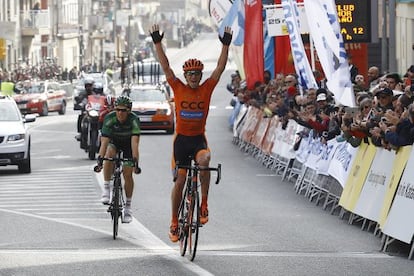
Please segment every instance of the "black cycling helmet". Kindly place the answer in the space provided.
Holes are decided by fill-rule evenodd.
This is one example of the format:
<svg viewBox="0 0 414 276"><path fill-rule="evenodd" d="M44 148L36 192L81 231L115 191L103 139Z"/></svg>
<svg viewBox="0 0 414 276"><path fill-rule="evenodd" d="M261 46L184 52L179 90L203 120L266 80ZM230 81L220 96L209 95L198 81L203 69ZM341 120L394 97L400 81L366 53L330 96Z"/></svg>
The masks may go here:
<svg viewBox="0 0 414 276"><path fill-rule="evenodd" d="M115 101L115 107L120 106L124 106L130 109L132 108L132 103L131 99L127 96L121 95L122 96L118 96Z"/></svg>

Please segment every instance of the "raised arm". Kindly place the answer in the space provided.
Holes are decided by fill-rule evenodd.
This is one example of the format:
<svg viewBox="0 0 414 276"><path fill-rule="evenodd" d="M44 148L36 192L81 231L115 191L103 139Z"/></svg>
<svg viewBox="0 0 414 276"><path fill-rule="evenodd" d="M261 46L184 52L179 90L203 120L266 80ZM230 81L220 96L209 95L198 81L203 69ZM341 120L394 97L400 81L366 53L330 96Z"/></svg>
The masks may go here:
<svg viewBox="0 0 414 276"><path fill-rule="evenodd" d="M152 38L158 58L158 59L167 79L169 78L173 78L175 76L169 64L169 62L164 50L161 42L164 36L164 33L160 34L159 29L159 25L156 24L152 26L150 33L150 34Z"/></svg>
<svg viewBox="0 0 414 276"><path fill-rule="evenodd" d="M232 32L231 28L227 26L226 28L225 26L223 37L218 36L222 44L222 48L217 64L217 66L213 72L212 71L211 78L212 78L218 81L220 78L224 70L227 63L228 57L229 46L231 42L232 38Z"/></svg>

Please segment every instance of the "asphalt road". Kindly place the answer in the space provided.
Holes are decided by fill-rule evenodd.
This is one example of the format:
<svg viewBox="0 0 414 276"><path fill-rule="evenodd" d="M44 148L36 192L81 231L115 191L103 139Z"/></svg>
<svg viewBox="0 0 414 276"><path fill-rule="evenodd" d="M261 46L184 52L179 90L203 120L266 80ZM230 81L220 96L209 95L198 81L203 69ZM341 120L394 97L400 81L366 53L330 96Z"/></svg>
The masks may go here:
<svg viewBox="0 0 414 276"><path fill-rule="evenodd" d="M207 135L212 152L212 166L221 162L223 169L222 182L218 185L211 184L209 205L210 221L201 229L197 257L193 263L179 256L178 245L168 241L168 231L170 216L170 192L172 185L170 165L173 136L157 132L146 132L141 136L140 155L142 174L135 177L135 190L133 200L133 214L135 218L131 224L121 224L119 238L113 241L110 217L99 200L102 187L102 178L91 170L95 162L87 159L87 154L81 150L74 137L76 133L76 115L69 107L66 115L51 114L47 117L38 117L36 122L30 125L32 136L32 174L20 175L12 168L0 168L0 275L412 275L413 262L406 259L406 247L397 246L392 254L380 252L381 240L370 232L360 230L359 225L351 225L310 202L302 196L295 193L292 183L283 181L271 171L265 168L255 159L232 144L232 136L227 121L231 111L228 106L230 95L224 88L235 66L230 63L213 96L207 127ZM168 51L170 61L179 77L182 61L193 56L203 60L206 66L204 77L214 68L220 47L215 34L204 37L187 48Z"/></svg>

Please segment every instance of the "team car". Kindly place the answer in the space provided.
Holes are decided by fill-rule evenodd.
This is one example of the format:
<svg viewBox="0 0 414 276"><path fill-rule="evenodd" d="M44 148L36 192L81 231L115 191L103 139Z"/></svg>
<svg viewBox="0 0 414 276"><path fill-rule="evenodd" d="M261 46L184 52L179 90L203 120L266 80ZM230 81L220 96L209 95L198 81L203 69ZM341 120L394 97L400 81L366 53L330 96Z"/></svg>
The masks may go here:
<svg viewBox="0 0 414 276"><path fill-rule="evenodd" d="M4 96L0 96L0 166L17 165L20 173L31 173L30 144L30 134L26 127L26 123L36 121L36 115L27 115L23 118L16 103L12 97Z"/></svg>
<svg viewBox="0 0 414 276"><path fill-rule="evenodd" d="M61 115L65 114L67 102L66 98L66 91L60 87L59 83L54 81L47 80L43 81L34 82L30 81L25 81L22 85L17 87L16 93L13 97L17 104L22 114L30 114L37 113L41 116L47 116L49 112L57 112Z"/></svg>
<svg viewBox="0 0 414 276"><path fill-rule="evenodd" d="M137 85L132 85L126 94L130 97L133 103L132 110L139 118L142 131L143 130L165 130L169 134L173 134L175 130L175 115L174 111L173 100L169 95L165 86L158 84L139 84Z"/></svg>

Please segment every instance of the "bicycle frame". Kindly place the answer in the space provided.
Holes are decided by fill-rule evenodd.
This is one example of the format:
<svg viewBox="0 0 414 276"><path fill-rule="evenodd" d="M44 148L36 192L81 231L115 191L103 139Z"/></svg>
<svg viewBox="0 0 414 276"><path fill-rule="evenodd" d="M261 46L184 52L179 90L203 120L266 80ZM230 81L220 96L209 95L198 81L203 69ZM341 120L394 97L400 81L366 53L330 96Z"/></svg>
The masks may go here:
<svg viewBox="0 0 414 276"><path fill-rule="evenodd" d="M200 214L199 175L200 171L217 171L217 178L215 184L219 184L221 177L221 164L218 164L217 168L210 167L206 168L201 168L195 160L190 156L189 158L191 161L189 166L176 165L176 172L180 169L187 169L187 174L181 202L179 208L179 230L180 252L181 256L184 256L188 246L189 256L189 260L193 261L196 255L198 241L199 229L202 225L200 223Z"/></svg>
<svg viewBox="0 0 414 276"><path fill-rule="evenodd" d="M113 185L112 200L108 209L108 211L111 215L113 222L113 239L116 239L118 232L118 227L119 217L121 217L121 222L123 219L123 214L125 203L123 196L123 192L121 180L123 159L120 157L122 152L117 152L117 156L114 158ZM110 161L112 160L107 160Z"/></svg>
<svg viewBox="0 0 414 276"><path fill-rule="evenodd" d="M118 232L118 225L119 219L121 216L121 221L123 221L123 215L125 203L123 195L122 179L123 165L123 161L132 161L132 159L127 159L123 158L123 152L119 150L114 158L103 158L104 161L108 161L113 162L113 182L112 199L110 203L107 212L111 213L111 217L113 222L113 239L116 239ZM96 166L94 169L97 172Z"/></svg>

